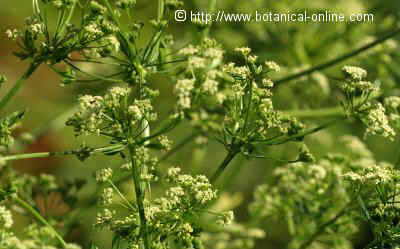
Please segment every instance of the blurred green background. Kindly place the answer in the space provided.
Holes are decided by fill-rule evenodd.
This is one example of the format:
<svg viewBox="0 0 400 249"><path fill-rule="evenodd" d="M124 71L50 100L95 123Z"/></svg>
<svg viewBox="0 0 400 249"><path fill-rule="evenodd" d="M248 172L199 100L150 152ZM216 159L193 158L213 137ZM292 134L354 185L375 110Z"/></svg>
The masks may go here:
<svg viewBox="0 0 400 249"><path fill-rule="evenodd" d="M239 46L248 46L263 60L274 60L282 66L282 72L273 76L277 79L349 52L395 29L399 25L400 7L398 0L271 0L218 0L217 10L242 13L258 11L291 12L306 10L311 13L326 10L348 14L355 13L374 13L374 22L370 23L214 23L210 35L230 50ZM110 86L102 84L77 84L61 88L58 76L45 67L41 67L29 80L9 107L9 111L24 109L28 111L20 131L32 132L38 129L45 131L37 142L28 147L25 151L58 151L74 148L82 142L75 138L71 129L64 127L65 115L53 122L51 121L71 109L79 94L96 93ZM340 69L345 63L360 66L368 70L370 79L377 79L384 90L384 96L400 95L400 51L397 37L363 54L323 71L283 84L275 90L275 106L282 110L311 109L338 105L337 83L336 78L340 78ZM247 215L247 203L251 200L254 189L257 185L268 180L269 173L281 163L269 160L248 160L239 156L226 172L222 184L229 193L239 193L242 197L243 201L236 211L237 220L245 220ZM5 39L4 31L10 28L17 28L21 26L25 18L31 14L31 0L3 1L0 10L0 72L7 75L9 82L0 90L0 96L25 71L26 63L20 61L11 54L17 49L15 42ZM82 163L74 158L62 158L40 159L16 162L15 166L26 172L37 174L41 172L52 172L62 179L90 178L96 168L109 167L122 163L111 157L95 156ZM207 145L190 143L161 166L178 165L188 171L210 175L225 155L224 147L210 139ZM347 122L306 138L306 142L313 154L318 158L329 152L344 152L342 147L337 141L338 136L344 133L363 137L363 128L358 122ZM93 240L102 245L110 245L110 236L104 232L89 233L95 214L94 210L82 210L82 226L70 237L74 240L81 241ZM369 138L365 140L368 146L376 155L377 159L393 162L399 158L399 140L390 143L378 138ZM175 36L177 49L198 36L197 26L190 23L176 23L171 15L169 29ZM267 237L258 243L257 248L284 248L287 243L287 234L285 226L273 226L265 224L266 228L274 227L273 231L266 229ZM164 113L174 100L171 92L173 81L166 77L153 78L153 85L162 91L157 107ZM149 20L155 17L157 0L138 1L137 19L142 20L147 26ZM298 147L295 143L266 149L267 154L275 158L290 159L296 156ZM184 8L188 10L206 10L207 0L186 0ZM168 135L177 143L191 133L183 124ZM79 197L85 200L93 197L95 191L93 182L89 182ZM361 248L367 239L360 235L355 241ZM324 120L303 120L308 124L316 124ZM150 34L148 28L143 38L144 43ZM235 59L229 52L228 57ZM99 143L93 139L92 144ZM129 188L128 182L124 187Z"/></svg>

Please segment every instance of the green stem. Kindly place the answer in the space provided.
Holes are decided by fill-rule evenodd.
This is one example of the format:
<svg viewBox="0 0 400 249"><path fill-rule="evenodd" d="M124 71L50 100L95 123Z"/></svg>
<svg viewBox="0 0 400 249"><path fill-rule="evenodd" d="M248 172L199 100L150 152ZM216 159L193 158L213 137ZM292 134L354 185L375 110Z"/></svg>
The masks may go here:
<svg viewBox="0 0 400 249"><path fill-rule="evenodd" d="M349 208L347 205L342 209L342 210L331 219L326 222L320 226L314 234L307 240L301 245L300 245L299 249L305 249L309 247L325 230L328 227L334 224L337 220L348 212Z"/></svg>
<svg viewBox="0 0 400 249"><path fill-rule="evenodd" d="M292 141L296 139L302 138L308 135L315 133L332 125L337 123L339 121L344 119L344 117L340 117L342 118L335 119L331 121L321 125L314 128L309 129L302 132L301 133L289 136L282 136L275 139L273 139L265 141L254 142L254 144L259 143L259 144L270 145L278 145L283 144L287 142ZM214 174L210 179L210 183L215 183L229 164L240 151L242 144L238 144L231 146L231 147L227 155Z"/></svg>
<svg viewBox="0 0 400 249"><path fill-rule="evenodd" d="M23 84L34 72L38 67L41 64L36 63L32 63L29 67L27 71L16 81L14 85L9 91L0 101L0 110L2 110L10 101L17 93L21 88Z"/></svg>
<svg viewBox="0 0 400 249"><path fill-rule="evenodd" d="M251 110L253 94L253 82L252 80L249 82L250 86L248 100L246 111L245 118L245 122L243 128L243 135L248 135L246 134L247 130L247 127L249 122L249 118Z"/></svg>
<svg viewBox="0 0 400 249"><path fill-rule="evenodd" d="M136 210L134 206L130 203L130 201L126 199L126 198L121 192L117 186L110 180L108 182L111 186L117 193L119 196L127 205L132 211L135 211Z"/></svg>
<svg viewBox="0 0 400 249"><path fill-rule="evenodd" d="M239 149L230 149L228 153L223 161L219 166L216 171L210 179L210 181L213 185L215 183L222 174L225 169L227 168L230 163L240 151Z"/></svg>
<svg viewBox="0 0 400 249"><path fill-rule="evenodd" d="M79 154L80 150L68 150L70 151L54 152L41 152L33 153L19 154L0 157L1 160L6 161L10 161L26 159L41 158L53 157L60 156L70 156ZM125 146L126 145L120 144L116 144L118 145L114 145L97 148L91 151L90 154L95 154L102 153L110 151L120 151L124 150Z"/></svg>
<svg viewBox="0 0 400 249"><path fill-rule="evenodd" d="M49 157L58 156L71 155L71 154L64 152L39 152L37 153L32 153L20 154L2 157L1 159L6 161L10 161L26 159L41 158L45 158Z"/></svg>
<svg viewBox="0 0 400 249"><path fill-rule="evenodd" d="M162 20L164 13L164 0L158 0L158 7L157 20L160 21Z"/></svg>
<svg viewBox="0 0 400 249"><path fill-rule="evenodd" d="M345 111L344 113L342 106L337 106L339 107L325 108L318 109L312 110L294 110L282 111L283 114L299 118L313 118L334 117L340 117L345 116Z"/></svg>
<svg viewBox="0 0 400 249"><path fill-rule="evenodd" d="M346 119L344 118L346 117L341 117L336 119L335 119L319 126L309 129L306 130L298 134L293 135L289 136L282 136L275 139L264 141L258 142L254 142L254 144L258 144L257 143L265 145L280 145L297 139L301 139L306 136L318 132L335 124L339 121Z"/></svg>
<svg viewBox="0 0 400 249"><path fill-rule="evenodd" d="M67 244L59 233L48 223L46 219L41 216L39 212L35 210L32 206L25 201L18 197L14 197L14 200L27 211L35 218L44 225L48 227L52 232L62 246L63 248L67 248Z"/></svg>
<svg viewBox="0 0 400 249"><path fill-rule="evenodd" d="M131 42L130 41L126 35L125 32L122 32L122 28L121 24L118 19L113 10L113 8L108 0L103 0L102 2L105 4L107 9L109 13L111 18L115 24L119 27L120 31L118 31L119 41L127 46L128 50L126 56L127 56L129 60L137 62L139 60L134 56L135 54L135 50L132 46Z"/></svg>
<svg viewBox="0 0 400 249"><path fill-rule="evenodd" d="M136 163L135 156L135 148L133 144L129 144L128 147L129 152L130 156L130 160L132 165L132 175L134 183L136 198L138 209L140 221L140 234L143 236L144 246L145 249L150 249L150 242L148 238L147 223L145 213L144 203L145 193L143 187L143 185L141 179L141 170Z"/></svg>
<svg viewBox="0 0 400 249"><path fill-rule="evenodd" d="M107 78L106 76L93 74L88 72L84 71L78 67L71 63L67 60L65 60L63 61L77 71L88 76L92 77L96 80L104 80L102 81L117 83L117 82L122 83L125 81L119 79Z"/></svg>
<svg viewBox="0 0 400 249"><path fill-rule="evenodd" d="M208 9L208 13L210 13L210 14L215 12L215 11L217 0L209 0ZM202 38L208 37L209 35L210 29L212 24L210 24L212 23L208 24L206 28L204 29L202 34Z"/></svg>
<svg viewBox="0 0 400 249"><path fill-rule="evenodd" d="M74 3L73 4L68 15L67 19L63 23L60 30L60 33L61 35L64 31L66 26L71 20L73 16L74 11L76 6L76 3L80 0L76 0L72 2Z"/></svg>
<svg viewBox="0 0 400 249"><path fill-rule="evenodd" d="M281 111L281 114L282 113L289 116L293 116L299 118L314 118L335 117L344 117L346 116L346 112L344 111L343 106L339 105L340 106L333 107L323 108L311 110L291 110ZM355 98L354 101L353 105L361 106L366 100L362 98ZM374 94L367 99L369 100L373 100L381 96L381 94Z"/></svg>
<svg viewBox="0 0 400 249"><path fill-rule="evenodd" d="M358 55L384 42L400 34L400 29L398 29L394 31L380 38L379 38L372 42L360 48L343 55L326 62L306 70L289 76L275 81L276 85L278 85L281 83L288 82L307 75L314 73L314 72L326 69L348 59Z"/></svg>

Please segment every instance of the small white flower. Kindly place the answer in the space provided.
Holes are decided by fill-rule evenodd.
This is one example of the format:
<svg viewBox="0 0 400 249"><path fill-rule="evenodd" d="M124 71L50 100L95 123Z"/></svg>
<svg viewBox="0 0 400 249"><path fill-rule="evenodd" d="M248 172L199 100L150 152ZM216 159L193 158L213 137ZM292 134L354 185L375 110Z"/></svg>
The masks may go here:
<svg viewBox="0 0 400 249"><path fill-rule="evenodd" d="M180 174L181 170L180 168L170 168L169 170L168 168L167 176L170 178L175 178Z"/></svg>
<svg viewBox="0 0 400 249"><path fill-rule="evenodd" d="M386 105L384 106L393 110L397 110L400 111L400 97L396 96L393 96L385 98L384 103Z"/></svg>
<svg viewBox="0 0 400 249"><path fill-rule="evenodd" d="M178 95L183 95L187 96L191 94L189 93L194 89L194 85L195 81L192 79L181 79L183 80L178 80L175 87L175 93Z"/></svg>
<svg viewBox="0 0 400 249"><path fill-rule="evenodd" d="M13 225L13 221L11 212L4 207L5 206L0 206L0 227L9 228Z"/></svg>
<svg viewBox="0 0 400 249"><path fill-rule="evenodd" d="M218 224L224 226L232 224L232 223L234 219L234 215L233 211L228 211L226 212L225 212L221 215L217 221Z"/></svg>
<svg viewBox="0 0 400 249"><path fill-rule="evenodd" d="M262 80L262 86L268 88L272 88L274 85L273 81L271 79L267 79L265 78L263 79Z"/></svg>
<svg viewBox="0 0 400 249"><path fill-rule="evenodd" d="M361 119L365 124L367 127L365 135L378 135L392 139L393 139L395 135L395 131L394 130L389 124L389 120L385 113L385 109L381 103L377 103L370 108L366 114L361 117Z"/></svg>
<svg viewBox="0 0 400 249"><path fill-rule="evenodd" d="M80 245L74 244L72 244L70 243L66 245L66 249L82 249L82 247L78 246Z"/></svg>
<svg viewBox="0 0 400 249"><path fill-rule="evenodd" d="M366 77L367 75L367 71L361 68L353 66L344 66L342 70L343 70L343 72L349 76L354 80L356 80L360 81Z"/></svg>
<svg viewBox="0 0 400 249"><path fill-rule="evenodd" d="M100 198L100 204L104 206L110 205L111 204L113 200L113 196L114 192L112 188L108 187L110 188L104 188Z"/></svg>
<svg viewBox="0 0 400 249"><path fill-rule="evenodd" d="M203 58L198 56L190 56L188 60L188 64L189 68L197 69L204 68L206 67L207 63L206 64L206 59Z"/></svg>
<svg viewBox="0 0 400 249"><path fill-rule="evenodd" d="M235 48L234 51L240 53L244 56L246 57L251 53L251 49L247 47L241 47L239 48Z"/></svg>
<svg viewBox="0 0 400 249"><path fill-rule="evenodd" d="M180 50L179 53L180 54L187 56L193 55L197 53L198 53L199 50L191 45L187 47Z"/></svg>
<svg viewBox="0 0 400 249"><path fill-rule="evenodd" d="M110 168L104 168L106 169L102 169L96 172L96 181L100 183L105 182L107 182L109 179L110 181L113 174L113 170Z"/></svg>
<svg viewBox="0 0 400 249"><path fill-rule="evenodd" d="M268 70L275 72L279 72L281 70L280 66L276 63L272 61L267 61L265 62L265 66L266 66Z"/></svg>
<svg viewBox="0 0 400 249"><path fill-rule="evenodd" d="M10 30L12 29L9 29L5 32L7 37L12 40L16 40L17 39L19 35L19 31L16 29Z"/></svg>
<svg viewBox="0 0 400 249"><path fill-rule="evenodd" d="M163 135L162 135L158 137L158 139L160 143L161 146L166 150L170 150L172 145L171 139L170 141L167 136Z"/></svg>
<svg viewBox="0 0 400 249"><path fill-rule="evenodd" d="M106 225L110 223L112 220L115 214L115 211L112 211L108 209L103 209L101 212L97 213L96 220L95 226L96 225L101 227Z"/></svg>
<svg viewBox="0 0 400 249"><path fill-rule="evenodd" d="M114 50L114 51L118 52L120 49L120 44L118 40L115 36L110 36L106 38L107 40Z"/></svg>
<svg viewBox="0 0 400 249"><path fill-rule="evenodd" d="M202 90L206 93L212 95L216 94L218 90L218 85L220 84L216 81L211 79L206 79L202 86Z"/></svg>
<svg viewBox="0 0 400 249"><path fill-rule="evenodd" d="M133 105L128 108L128 113L132 115L132 117L136 120L141 120L143 117L142 111L140 109L137 105Z"/></svg>

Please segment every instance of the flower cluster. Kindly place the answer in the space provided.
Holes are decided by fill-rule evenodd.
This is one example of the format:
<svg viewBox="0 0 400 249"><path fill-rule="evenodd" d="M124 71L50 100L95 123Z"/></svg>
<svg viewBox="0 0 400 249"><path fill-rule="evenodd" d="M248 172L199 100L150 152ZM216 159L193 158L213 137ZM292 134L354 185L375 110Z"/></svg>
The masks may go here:
<svg viewBox="0 0 400 249"><path fill-rule="evenodd" d="M100 169L96 174L96 181L100 183L106 182L110 180L111 180L113 172L111 168Z"/></svg>
<svg viewBox="0 0 400 249"><path fill-rule="evenodd" d="M171 149L173 142L170 140L169 140L167 136L163 135L162 135L158 137L159 142L161 147L162 148L167 151L169 151Z"/></svg>
<svg viewBox="0 0 400 249"><path fill-rule="evenodd" d="M395 136L395 132L390 125L388 115L387 117L385 108L380 102L374 102L373 98L380 89L372 83L364 80L367 75L367 72L361 68L349 66L344 66L343 71L347 77L345 82L341 87L341 88L345 94L346 99L344 105L345 110L349 115L353 115L364 123L367 128L365 134L368 135L379 135L391 139Z"/></svg>
<svg viewBox="0 0 400 249"><path fill-rule="evenodd" d="M128 129L134 128L138 134L143 133L143 122L148 126L148 123L155 120L157 116L153 109L150 98L139 100L135 100L130 105L130 88L113 87L103 96L84 95L79 98L79 104L80 110L72 117L67 121L67 125L72 126L78 135L85 135L89 134L104 135L119 138L117 137L123 138ZM158 94L152 92L149 97L153 97Z"/></svg>
<svg viewBox="0 0 400 249"><path fill-rule="evenodd" d="M0 206L0 226L6 228L6 229L11 228L12 224L13 226L13 221L11 212L4 207L5 206Z"/></svg>
<svg viewBox="0 0 400 249"><path fill-rule="evenodd" d="M364 79L367 75L367 71L361 68L353 66L344 66L343 68L343 72L353 80L356 81L360 81Z"/></svg>
<svg viewBox="0 0 400 249"><path fill-rule="evenodd" d="M274 181L270 183L259 186L254 193L254 200L250 207L250 213L257 219L275 218L279 220L282 216L286 221L293 240L289 243L291 248L298 248L305 243L316 233L321 232L324 234L329 234L329 242L319 238L319 241L323 240L323 244L329 244L329 248L341 248L337 246L341 243L348 244L350 235L355 231L354 223L348 215L341 215L337 218L334 218L345 209L349 206L349 212L351 212L350 205L352 199L350 186L343 178L344 173L348 170L346 163L351 162L356 165L360 159L359 156L351 155L352 160L346 156L338 155L330 155L314 163L298 163L290 164L284 167L277 168L274 172ZM340 139L345 146L356 146L363 143L361 141L353 137L348 136ZM336 219L340 226L335 225L331 228L324 231L319 231L320 227L332 219ZM365 147L361 146L360 150L364 154ZM332 244L333 241L342 241L337 244Z"/></svg>
<svg viewBox="0 0 400 249"><path fill-rule="evenodd" d="M236 48L235 52L240 55L243 65L239 65L233 62L224 63L223 51L213 40L205 39L199 46L188 46L179 52L188 57L185 78L176 80L175 93L178 98L176 109L178 115L189 119L192 125L204 131L217 133L227 147L236 147L230 141L241 141L237 147L256 141L267 141L274 137L295 135L303 130L304 126L294 118L286 116L275 110L272 101L272 89L275 83L268 77L268 73L280 71L280 67L275 62L269 61L258 63L258 57L252 54L250 48Z"/></svg>
<svg viewBox="0 0 400 249"><path fill-rule="evenodd" d="M358 171L352 171L342 175L349 180L355 183L362 184L365 186L368 184L371 185L385 185L393 183L393 180L397 180L399 176L397 171L393 167L393 165L385 163L380 163L382 164L377 164L369 165L365 167Z"/></svg>
<svg viewBox="0 0 400 249"><path fill-rule="evenodd" d="M208 207L217 197L217 192L213 188L206 177L201 175L195 176L181 174L179 168L170 168L165 178L170 186L166 190L164 195L153 200L148 200L145 209L147 232L151 242L152 248L170 248L166 245L172 242L182 248L190 248L201 243L199 239L200 233L200 225L198 217L207 214ZM133 213L123 218L118 218L116 211L106 207L101 210L97 216L96 226L104 228L108 228L117 233L123 235L125 230L135 231L134 233L124 237L131 245L137 245L141 243L142 238L140 235L140 220L136 212ZM220 223L226 225L232 222L233 216L233 212L215 213ZM113 189L107 188L103 190L101 198L102 204L110 205L112 203Z"/></svg>
<svg viewBox="0 0 400 249"><path fill-rule="evenodd" d="M99 201L101 206L107 206L113 203L114 190L110 187L106 187L108 188L104 188L102 192L100 197L100 201Z"/></svg>
<svg viewBox="0 0 400 249"><path fill-rule="evenodd" d="M367 128L365 134L368 135L379 135L390 139L394 139L395 135L396 135L394 129L390 125L389 119L387 115L386 116L386 111L384 107L381 103L373 103L375 104L365 103L362 108L366 108L358 115L361 121L365 124Z"/></svg>
<svg viewBox="0 0 400 249"><path fill-rule="evenodd" d="M371 244L371 248L378 248L382 246L393 248L398 245L399 225L397 221L399 213L398 200L398 190L400 179L400 172L392 165L388 163L382 162L380 163L370 163L361 168L355 168L351 171L343 175L343 178L350 183L353 189L352 194L354 199L358 200L360 204L358 215L359 219L366 220L370 223L370 227L374 235L374 239Z"/></svg>
<svg viewBox="0 0 400 249"><path fill-rule="evenodd" d="M8 147L13 144L14 140L13 135L12 137L12 132L18 125L24 114L23 112L15 112L5 117L0 119L0 147Z"/></svg>
<svg viewBox="0 0 400 249"><path fill-rule="evenodd" d="M384 106L387 111L390 124L395 128L398 130L400 129L400 97L396 96L393 96L385 98L384 102Z"/></svg>
<svg viewBox="0 0 400 249"><path fill-rule="evenodd" d="M240 134L242 140L245 139L249 141L264 141L274 136L293 135L301 131L305 127L294 118L285 116L275 109L272 100L272 88L274 85L272 81L268 76L269 73L280 70L279 66L274 62L268 61L263 64L257 63L257 58L251 54L250 48L240 48L235 50L240 53L246 63L242 66L238 66L233 63L229 63L224 67L223 71L233 79L229 86L229 91L227 91L224 103L226 111L224 119L224 129L231 134Z"/></svg>
<svg viewBox="0 0 400 249"><path fill-rule="evenodd" d="M192 110L198 105L199 101L203 101L211 99L216 99L219 94L220 87L219 79L221 75L220 67L223 59L224 52L216 42L207 38L200 45L196 46L191 45L181 50L180 54L188 58L186 75L188 76L178 80L175 87L175 93L178 97L177 106L177 111L180 112L192 108ZM197 95L200 99L193 103L192 102Z"/></svg>
<svg viewBox="0 0 400 249"><path fill-rule="evenodd" d="M100 153L110 156L117 156L125 161L120 167L103 168L95 173L99 196L99 208L94 226L113 232L112 248L143 249L198 248L237 249L249 249L255 246L255 240L264 237L263 220L271 218L286 220L291 238L289 248L351 248L349 237L354 233L360 220L367 220L374 234L374 248L394 248L399 241L398 170L393 165L376 161L366 146L355 137L347 136L338 140L344 147L343 154L329 154L317 161L305 145L301 148L297 158L274 170L272 182L258 186L249 209L250 221L239 224L234 221L234 214L230 205L218 208L218 192L213 184L237 154L241 154L247 158L269 158L260 153L269 146L284 144L291 141L302 142L304 137L327 127L323 125L309 130L289 112L278 111L279 100L273 92L274 84L271 74L282 70L274 61L263 61L247 47L239 47L228 53L215 41L207 37L208 30L202 34L203 39L174 53L172 36L166 35L167 19L171 10L183 6L180 0L161 0L158 4L157 19L142 23L133 15L137 0L123 0L107 1L89 0L84 4L78 0L33 0L33 15L26 19L24 28L7 30L6 34L10 39L17 40L20 50L15 54L22 59L29 59L30 67L6 98L1 100L1 109L15 93L16 88L42 64L46 64L61 77L63 86L76 82L107 82L124 85L108 88L104 94L79 96L79 110L65 123L73 128L76 135L93 135L105 137L109 144L95 149L84 146L79 150L60 152L16 154L0 158L0 201L5 201L0 206L0 249L59 249L81 249L77 245L65 243L62 235L67 235L75 220L64 217L67 222L58 223L58 218L46 213L48 204L44 197L61 196L71 207L77 199L77 184L69 183L63 189L58 185L54 176L44 175L37 177L17 176L12 167L1 167L5 162L22 158L75 154L81 159ZM345 99L343 106L347 115L359 119L367 127L366 134L392 138L396 135L392 126L400 127L400 97L388 97L381 104L376 97L379 90L377 84L367 81L367 72L359 67L346 66L342 69L346 78L341 86ZM180 168L169 168L165 174L160 166L165 159L193 138L198 145L215 138L229 152L210 180L203 175L182 174ZM159 93L150 87L154 73L161 77L172 75L173 90L176 100L171 115L158 125L154 122L158 119L154 99ZM0 118L0 146L8 150L14 139L12 135L24 113L19 112ZM23 239L16 237L11 230L13 224L12 215L27 211L46 226L34 223L26 228ZM180 121L186 121L196 131L170 151L172 143L166 135ZM322 74L314 73L313 76L329 94L328 79ZM141 37L142 27L148 24L155 31L147 42ZM152 149L170 150L160 161L150 153ZM47 13L51 7L58 18L54 26L50 26ZM32 136L20 135L21 139L33 140ZM63 224L63 233L58 235L59 226ZM0 75L0 85L7 79ZM316 111L318 117L326 112ZM13 207L22 203L22 209ZM278 82L294 78L290 76ZM201 28L210 28L200 23Z"/></svg>
<svg viewBox="0 0 400 249"><path fill-rule="evenodd" d="M346 136L339 139L345 147L345 154L331 154L315 163L298 163L278 168L274 172L275 183L264 184L258 187L254 195L254 201L250 206L250 212L256 219L275 218L285 217L289 231L293 238L290 244L290 248L302 248L307 245L329 245L329 248L342 248L341 245L349 245L351 236L358 228L360 219L367 219L370 223L376 237L374 241L378 244L384 241L392 241L387 244L393 243L393 233L398 227L393 222L393 217L396 207L392 200L397 200L397 191L400 178L399 172L391 165L387 163L377 163L371 153L359 139L350 136ZM316 241L314 236L319 236Z"/></svg>
<svg viewBox="0 0 400 249"><path fill-rule="evenodd" d="M261 229L249 227L245 225L235 223L223 230L219 232L215 233L202 233L201 238L206 249L207 248L230 249L249 249L254 248L255 244L255 240L265 238L265 232Z"/></svg>

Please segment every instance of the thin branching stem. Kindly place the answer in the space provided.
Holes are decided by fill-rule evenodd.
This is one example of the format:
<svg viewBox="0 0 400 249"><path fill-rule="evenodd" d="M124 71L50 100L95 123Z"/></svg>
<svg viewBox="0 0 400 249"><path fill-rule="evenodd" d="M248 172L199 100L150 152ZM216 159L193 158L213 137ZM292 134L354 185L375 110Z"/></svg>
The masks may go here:
<svg viewBox="0 0 400 249"><path fill-rule="evenodd" d="M325 229L334 224L338 221L337 220L349 212L349 208L350 207L346 206L344 208L331 219L319 226L315 233L307 240L302 244L299 247L299 249L305 249L309 247L317 238L325 232Z"/></svg>
<svg viewBox="0 0 400 249"><path fill-rule="evenodd" d="M0 110L2 110L18 92L21 88L23 84L34 72L38 68L40 64L36 63L32 63L29 67L27 71L16 81L14 85L8 92L0 101Z"/></svg>
<svg viewBox="0 0 400 249"><path fill-rule="evenodd" d="M344 120L344 118L338 118L331 121L316 127L304 131L298 134L293 135L289 136L281 136L277 138L266 141L260 142L254 142L270 146L275 145L279 145L302 138L306 136L317 132L335 124L339 121ZM219 166L214 174L210 179L211 183L215 183L222 174L225 169L227 168L230 163L240 151L241 147L245 144L238 143L230 148L227 155L223 161Z"/></svg>
<svg viewBox="0 0 400 249"><path fill-rule="evenodd" d="M62 27L61 25L60 32L58 33L62 34L65 30L66 26L71 20L73 16L75 10L76 4L79 0L76 0L75 2L74 0L68 15L65 21L64 23L63 21Z"/></svg>
<svg viewBox="0 0 400 249"><path fill-rule="evenodd" d="M345 111L344 111L342 106L336 106L338 107L324 108L309 110L292 110L282 111L282 113L286 115L291 116L298 118L315 118L336 117L340 117L345 116Z"/></svg>
<svg viewBox="0 0 400 249"><path fill-rule="evenodd" d="M340 121L344 121L346 117L340 117L325 123L316 127L305 130L302 132L294 135L288 136L282 136L275 139L272 139L267 141L259 142L255 142L261 144L273 146L271 145L280 145L295 140L304 138L305 136L313 134L329 127L336 124Z"/></svg>
<svg viewBox="0 0 400 249"><path fill-rule="evenodd" d="M222 174L227 167L240 151L239 149L232 149L228 151L228 153L222 162L218 167L216 171L212 176L210 179L210 181L213 185L215 183Z"/></svg>
<svg viewBox="0 0 400 249"><path fill-rule="evenodd" d="M1 157L1 160L6 161L11 161L27 159L42 158L52 157L77 155L82 152L79 150L67 150L69 151L53 152L44 152L30 153L18 154ZM125 146L125 145L121 144L118 144L114 145L101 147L94 149L89 152L90 155L104 153L111 151L115 152L116 151L120 151L124 150Z"/></svg>
<svg viewBox="0 0 400 249"><path fill-rule="evenodd" d="M110 185L118 195L132 211L136 211L136 208L132 205L130 201L126 199L126 198L121 192L117 186L112 182L114 181L109 180L108 182Z"/></svg>
<svg viewBox="0 0 400 249"><path fill-rule="evenodd" d="M15 202L25 209L28 212L36 219L41 223L49 228L50 230L59 242L61 244L62 248L67 248L67 244L66 243L62 237L48 222L45 218L28 203L19 197L17 196L15 197L14 198Z"/></svg>
<svg viewBox="0 0 400 249"><path fill-rule="evenodd" d="M382 37L375 40L375 41L371 42L364 46L348 53L321 64L311 68L295 74L286 77L275 81L275 82L278 87L282 83L288 82L299 78L304 76L309 75L315 72L320 71L335 65L344 61L360 54L378 45L383 43L388 40L400 34L400 29L398 29Z"/></svg>

